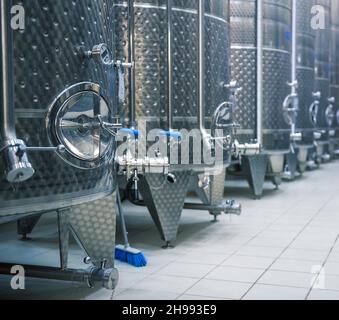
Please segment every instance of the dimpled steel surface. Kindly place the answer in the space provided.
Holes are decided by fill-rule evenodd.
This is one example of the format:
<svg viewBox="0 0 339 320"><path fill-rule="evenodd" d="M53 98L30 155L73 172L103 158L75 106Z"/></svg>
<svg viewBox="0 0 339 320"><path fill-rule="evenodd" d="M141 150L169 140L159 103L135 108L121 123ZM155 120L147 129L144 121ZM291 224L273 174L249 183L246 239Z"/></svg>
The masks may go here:
<svg viewBox="0 0 339 320"><path fill-rule="evenodd" d="M91 259L91 261L95 266L100 267L104 259L107 261L106 267L110 268L114 266L114 250L115 244L116 222L115 206L116 202L115 192L112 196L106 197L99 200L72 207L71 213L69 217L69 221L73 232L83 248Z"/></svg>
<svg viewBox="0 0 339 320"><path fill-rule="evenodd" d="M264 18L263 22L264 32L263 73L263 146L265 151L287 151L289 147L289 137L290 133L288 125L284 120L282 105L285 98L291 91L287 85L291 77L291 0L277 1L271 1L264 1ZM238 81L239 86L243 88L239 95L238 109L235 115L236 121L241 127L238 131L239 142L250 142L256 139L256 106L257 102L256 87L257 78L256 17L256 0L231 0L231 78Z"/></svg>
<svg viewBox="0 0 339 320"><path fill-rule="evenodd" d="M316 29L315 54L315 91L321 93L321 97L320 101L319 110L317 117L317 129L323 131L321 139L323 141L328 141L328 131L329 127L326 121L326 110L329 105L330 91L330 46L329 44L331 39L330 16L330 0L318 0L317 4L322 6L325 10L325 22L326 24L324 29Z"/></svg>
<svg viewBox="0 0 339 320"><path fill-rule="evenodd" d="M143 177L140 182L140 191L147 206L154 222L162 238L166 242L173 242L176 240L181 216L187 193L189 187L191 172L187 171L175 172L177 182L173 184L168 183L165 176L160 174L148 174Z"/></svg>
<svg viewBox="0 0 339 320"><path fill-rule="evenodd" d="M314 81L315 77L314 72L314 50L315 32L312 28L310 22L312 17L311 12L313 1L307 0L299 0L296 2L297 8L297 28L296 32L297 42L297 76L298 86L299 108L296 126L297 127L297 131L302 133L302 141L297 144L303 145L312 145L313 141L313 136L314 126L311 120L309 111L310 107L314 101L312 94L314 90Z"/></svg>
<svg viewBox="0 0 339 320"><path fill-rule="evenodd" d="M76 48L81 45L90 50L96 44L107 43L109 47L113 48L113 36L112 1L104 0L78 0L74 1L62 0L24 0L19 2L24 6L26 11L26 25L24 31L14 31L14 76L15 112L17 120L17 136L25 141L28 146L50 146L45 121L48 109L56 97L68 87L79 82L90 81L100 85L102 95L109 103L113 113L115 92L113 84L114 76L111 68L104 67L93 61L84 62L76 52ZM107 165L93 170L84 170L76 169L67 164L55 154L36 152L28 155L36 172L33 178L23 184L11 185L5 181L5 177L1 174L0 187L0 216L39 211L46 211L94 200L114 192L114 181L111 168ZM0 161L0 171L4 172L3 166Z"/></svg>
<svg viewBox="0 0 339 320"><path fill-rule="evenodd" d="M156 128L167 129L168 80L167 73L168 64L167 35L167 14L166 1L137 1L135 3L135 31L136 117L138 122L147 121L146 132ZM198 19L197 15L198 1L173 0L172 17L173 27L173 130L190 129L198 129ZM211 118L219 105L227 100L228 94L224 87L229 81L229 0L210 0L205 2L205 63L205 126L210 129ZM123 59L128 56L128 42L127 5L126 1L117 1L115 15L118 39L117 44L117 57ZM120 109L120 113L125 122L129 121L128 107L130 98L128 97ZM192 162L188 166L184 165L179 169L188 170L192 167ZM126 89L128 93L128 77L126 77Z"/></svg>
<svg viewBox="0 0 339 320"><path fill-rule="evenodd" d="M334 120L334 126L336 129L335 137L339 140L339 2L336 0L331 0L331 11L332 33L331 46L332 44L331 51L332 62L331 75L331 96L335 97L336 101L335 112L336 112L336 116Z"/></svg>

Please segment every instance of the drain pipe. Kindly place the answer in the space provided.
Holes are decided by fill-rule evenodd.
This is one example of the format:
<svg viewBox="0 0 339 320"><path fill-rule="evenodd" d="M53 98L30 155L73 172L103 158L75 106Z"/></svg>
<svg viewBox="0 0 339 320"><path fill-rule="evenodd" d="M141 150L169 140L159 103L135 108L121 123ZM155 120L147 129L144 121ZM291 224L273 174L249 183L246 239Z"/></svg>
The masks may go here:
<svg viewBox="0 0 339 320"><path fill-rule="evenodd" d="M256 142L254 143L241 144L236 140L234 144L234 152L236 157L255 155L261 153L263 144L263 113L262 109L263 103L263 76L262 78L263 70L263 0L257 0L256 6L257 16L256 20L257 36L257 87L256 91L257 95L257 111L256 118L257 122L256 129Z"/></svg>
<svg viewBox="0 0 339 320"><path fill-rule="evenodd" d="M291 123L291 133L290 137L292 142L301 141L302 139L302 134L296 132L296 125L295 120L299 107L298 95L297 88L298 88L297 71L297 0L292 0L292 49L291 58L292 62L291 64L292 68L291 73L292 78L291 79L291 83L288 84L291 88L291 93L285 100L283 106L284 110L287 114L290 119ZM293 116L289 115L293 112Z"/></svg>
<svg viewBox="0 0 339 320"><path fill-rule="evenodd" d="M172 0L167 0L167 45L168 55L167 59L168 65L168 78L167 76L168 85L167 90L168 88L168 101L167 112L168 126L167 128L169 132L171 132L173 128L173 116L172 112L173 108L173 48L172 44L173 44L172 38L173 40L172 19Z"/></svg>
<svg viewBox="0 0 339 320"><path fill-rule="evenodd" d="M257 142L261 147L263 144L263 109L262 111L263 105L263 47L263 0L257 0Z"/></svg>
<svg viewBox="0 0 339 320"><path fill-rule="evenodd" d="M130 125L131 129L136 129L136 89L135 66L135 19L134 4L134 0L128 0L128 51L129 63L132 67L130 68L129 77L129 81L130 99L129 103L130 119Z"/></svg>
<svg viewBox="0 0 339 320"><path fill-rule="evenodd" d="M205 54L204 23L205 7L204 9L205 1L203 0L199 0L198 7L198 114L199 128L202 135L204 145L209 149L211 149L211 135L207 133L204 122L205 112L205 100L204 91L205 87L204 82L204 75L205 63L204 58Z"/></svg>
<svg viewBox="0 0 339 320"><path fill-rule="evenodd" d="M23 182L31 178L34 174L34 170L25 153L18 152L20 148L25 149L25 143L17 138L15 126L14 103L14 90L13 85L14 81L13 76L13 42L12 31L10 23L10 10L12 1L5 0L1 0L0 8L1 14L1 80L1 95L0 118L0 153L2 153L4 164L5 164L6 176L7 181L11 183Z"/></svg>
<svg viewBox="0 0 339 320"><path fill-rule="evenodd" d="M101 284L105 288L109 290L115 289L117 285L119 277L118 271L114 268L110 269L94 267L90 267L87 269L64 269L53 267L38 266L28 265L21 265L25 272L25 276L31 278L54 280L76 283L83 284L89 288L93 288L97 284ZM2 275L11 276L11 271L13 264L4 263L0 263L0 274Z"/></svg>

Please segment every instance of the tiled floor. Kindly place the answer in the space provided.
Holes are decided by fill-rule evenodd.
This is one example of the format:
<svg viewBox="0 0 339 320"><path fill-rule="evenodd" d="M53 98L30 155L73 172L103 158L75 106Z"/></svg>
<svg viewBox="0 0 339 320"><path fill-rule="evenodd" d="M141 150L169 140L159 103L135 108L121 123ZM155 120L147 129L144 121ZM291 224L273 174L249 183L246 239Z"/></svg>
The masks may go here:
<svg viewBox="0 0 339 320"><path fill-rule="evenodd" d="M320 170L306 173L304 177L294 182L284 183L277 192L269 182L265 187L265 196L259 201L252 200L246 184L240 181L227 182L226 195L241 202L243 206L243 213L241 217L223 216L218 223L212 223L210 217L204 212L184 211L176 248L169 250L163 250L157 233L146 211L142 208L128 206L128 223L132 245L143 251L149 260L149 267L138 269L117 262L120 273L119 286L115 293L115 299L223 299L339 299L339 193L339 162L334 162L323 166ZM23 243L16 240L15 225L0 225L0 259L12 262L43 263L53 265L58 262L56 225L54 216L46 216L33 235L33 242ZM89 290L58 282L31 280L26 284L26 291L16 292L9 290L9 278L1 277L0 282L0 297L24 298L111 299L111 293L101 289ZM73 267L81 267L84 255L76 245L72 245L71 263Z"/></svg>

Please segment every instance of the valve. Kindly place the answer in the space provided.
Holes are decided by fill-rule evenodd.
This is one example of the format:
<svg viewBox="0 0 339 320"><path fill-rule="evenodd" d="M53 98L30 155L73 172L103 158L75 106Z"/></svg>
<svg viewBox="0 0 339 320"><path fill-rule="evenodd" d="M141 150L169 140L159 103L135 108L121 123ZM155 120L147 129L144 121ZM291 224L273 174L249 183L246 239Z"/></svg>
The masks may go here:
<svg viewBox="0 0 339 320"><path fill-rule="evenodd" d="M118 71L118 94L119 102L122 103L125 99L125 69L130 69L134 68L134 62L123 62L120 60L114 61L112 53L107 44L103 43L93 46L92 50L86 51L82 48L79 48L83 56L88 59L92 59L100 63L105 66L111 67L115 67Z"/></svg>

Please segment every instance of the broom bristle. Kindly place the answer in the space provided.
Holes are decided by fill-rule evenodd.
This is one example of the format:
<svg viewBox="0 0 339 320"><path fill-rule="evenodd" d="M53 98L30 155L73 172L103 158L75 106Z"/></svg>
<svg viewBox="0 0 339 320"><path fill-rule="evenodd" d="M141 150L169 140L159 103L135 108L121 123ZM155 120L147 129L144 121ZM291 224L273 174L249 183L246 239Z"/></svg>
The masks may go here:
<svg viewBox="0 0 339 320"><path fill-rule="evenodd" d="M147 261L145 257L142 252L131 247L117 246L115 252L115 259L122 262L127 263L133 266L138 267L143 267L147 266Z"/></svg>

